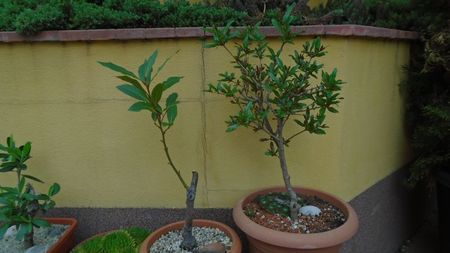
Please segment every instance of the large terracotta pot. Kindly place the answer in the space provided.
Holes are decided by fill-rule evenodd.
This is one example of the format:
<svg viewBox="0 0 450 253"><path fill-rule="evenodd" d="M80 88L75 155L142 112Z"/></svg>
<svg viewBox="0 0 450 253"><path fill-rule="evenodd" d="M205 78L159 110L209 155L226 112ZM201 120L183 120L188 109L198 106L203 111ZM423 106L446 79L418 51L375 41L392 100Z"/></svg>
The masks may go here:
<svg viewBox="0 0 450 253"><path fill-rule="evenodd" d="M245 215L243 211L243 206L253 200L259 195L271 192L284 192L286 188L280 187L275 187L261 190L251 194L238 202L233 210L233 218L238 227L247 235L249 242L250 253L338 253L343 243L351 238L357 232L358 226L358 218L353 208L344 201L337 197L324 192L308 188L294 188L295 191L302 194L316 196L332 204L341 209L347 218L347 220L344 224L337 228L326 232L309 234L300 234L276 231L260 225L254 222Z"/></svg>
<svg viewBox="0 0 450 253"><path fill-rule="evenodd" d="M72 218L43 218L52 224L56 224L69 225L69 227L62 236L47 252L48 253L69 253L75 244L74 236L74 232L77 225L77 220Z"/></svg>
<svg viewBox="0 0 450 253"><path fill-rule="evenodd" d="M236 233L233 229L226 225L215 221L198 219L193 221L193 225L199 227L206 227L217 228L224 232L228 237L230 237L233 243L231 249L228 253L241 253L242 247L241 241ZM169 224L163 227L150 234L142 244L140 249L140 253L149 253L149 250L155 241L156 241L163 235L171 231L175 230L179 230L183 228L184 221L180 221L178 222Z"/></svg>

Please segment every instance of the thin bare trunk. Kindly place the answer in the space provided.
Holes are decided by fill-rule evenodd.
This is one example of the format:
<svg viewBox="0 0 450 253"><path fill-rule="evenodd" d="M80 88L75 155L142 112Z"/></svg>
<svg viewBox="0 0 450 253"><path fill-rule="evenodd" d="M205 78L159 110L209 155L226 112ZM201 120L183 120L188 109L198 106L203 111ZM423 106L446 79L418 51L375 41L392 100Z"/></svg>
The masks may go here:
<svg viewBox="0 0 450 253"><path fill-rule="evenodd" d="M197 242L195 238L192 233L193 218L194 204L196 196L196 192L198 180L198 174L195 170L192 173L192 178L190 186L187 191L186 202L186 211L185 222L182 233L183 239L181 246L182 249L188 250L192 250L197 246Z"/></svg>
<svg viewBox="0 0 450 253"><path fill-rule="evenodd" d="M282 130L278 132L278 138L277 142L278 152L278 156L280 161L280 165L282 170L283 178L285 185L287 191L290 197L290 218L295 222L298 218L298 213L300 206L298 203L298 198L296 192L294 191L290 181L290 177L286 161L285 149L285 145L284 140L282 134L281 135Z"/></svg>
<svg viewBox="0 0 450 253"><path fill-rule="evenodd" d="M33 236L34 232L32 228L32 232L29 233L25 235L24 240L24 244L25 248L29 248L33 246L34 246L34 241Z"/></svg>

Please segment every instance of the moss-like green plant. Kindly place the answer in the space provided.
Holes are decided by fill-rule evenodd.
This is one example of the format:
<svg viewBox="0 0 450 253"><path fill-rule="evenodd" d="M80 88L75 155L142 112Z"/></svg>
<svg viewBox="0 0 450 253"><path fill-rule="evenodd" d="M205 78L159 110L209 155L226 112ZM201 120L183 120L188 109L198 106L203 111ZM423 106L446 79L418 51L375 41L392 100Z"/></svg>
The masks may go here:
<svg viewBox="0 0 450 253"><path fill-rule="evenodd" d="M131 238L130 234L123 231L120 231L106 235L103 239L103 250L106 252L117 253L122 252L127 252L129 249L134 250L136 246L135 241Z"/></svg>
<svg viewBox="0 0 450 253"><path fill-rule="evenodd" d="M87 241L80 247L73 251L75 253L103 253L103 237L96 237L92 239Z"/></svg>
<svg viewBox="0 0 450 253"><path fill-rule="evenodd" d="M140 245L150 233L148 230L138 227L132 227L112 232L103 236L96 237L92 239L85 242L74 249L71 253L138 253Z"/></svg>
<svg viewBox="0 0 450 253"><path fill-rule="evenodd" d="M123 230L130 235L130 236L134 241L136 245L140 245L147 237L149 234L148 230L138 227L133 227Z"/></svg>

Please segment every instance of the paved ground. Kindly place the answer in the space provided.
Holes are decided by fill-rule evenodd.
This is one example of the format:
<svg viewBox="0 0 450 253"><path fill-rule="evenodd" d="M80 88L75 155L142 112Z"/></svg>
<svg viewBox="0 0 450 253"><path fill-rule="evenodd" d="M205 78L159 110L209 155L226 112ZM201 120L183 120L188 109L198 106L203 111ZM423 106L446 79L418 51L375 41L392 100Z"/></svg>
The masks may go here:
<svg viewBox="0 0 450 253"><path fill-rule="evenodd" d="M412 253L438 253L437 245L438 241L437 222L433 220L425 223L414 236L413 236L409 242L406 242L404 248L399 252Z"/></svg>

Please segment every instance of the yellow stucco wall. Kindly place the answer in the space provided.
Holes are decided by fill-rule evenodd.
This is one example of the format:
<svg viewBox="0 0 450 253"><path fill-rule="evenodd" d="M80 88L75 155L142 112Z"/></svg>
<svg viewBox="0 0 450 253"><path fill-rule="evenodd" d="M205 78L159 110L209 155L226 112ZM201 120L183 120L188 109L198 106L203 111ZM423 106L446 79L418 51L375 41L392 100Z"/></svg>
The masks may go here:
<svg viewBox="0 0 450 253"><path fill-rule="evenodd" d="M230 207L245 194L262 187L283 184L278 161L263 155L265 147L251 130L240 129L234 133L225 133L224 119L234 108L224 98L202 92L206 84L215 81L219 72L231 69L227 55L220 49L202 49L202 43L199 39L115 42L27 43L0 44L0 138L3 142L8 135L13 134L18 142L33 141L31 173L49 182L60 182L63 191L57 196L57 205L67 207L184 207L184 192L164 159L158 133L145 113L132 113L127 111L131 101L114 88L119 84L112 72L99 66L96 61L111 61L135 69L154 49L159 49L162 57L172 55L177 49L181 50L172 60L161 76L177 74L186 76L175 89L179 93L182 101L176 125L169 134L169 143L174 159L186 177L190 178L190 170L198 170L201 176L198 191L197 207ZM405 164L408 154L403 123L404 107L399 84L404 74L402 68L408 61L409 43L391 40L329 37L322 39L329 52L325 59L326 68L338 67L340 77L346 82L340 112L329 117L330 128L326 136L304 135L294 141L287 153L293 184L311 186L331 192L349 200ZM11 183L13 178L0 174L0 185ZM299 47L306 38L302 38L296 41Z"/></svg>

